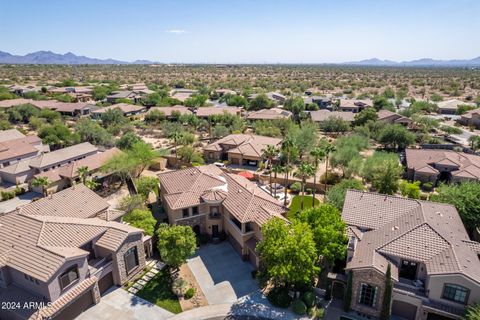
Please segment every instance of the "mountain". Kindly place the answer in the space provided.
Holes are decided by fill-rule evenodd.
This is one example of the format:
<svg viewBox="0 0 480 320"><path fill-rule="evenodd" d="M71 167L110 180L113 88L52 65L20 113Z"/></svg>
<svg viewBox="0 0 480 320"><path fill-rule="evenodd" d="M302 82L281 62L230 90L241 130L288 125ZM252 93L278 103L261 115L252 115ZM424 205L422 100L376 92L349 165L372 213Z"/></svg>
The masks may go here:
<svg viewBox="0 0 480 320"><path fill-rule="evenodd" d="M27 54L23 56L19 55L13 55L6 52L0 51L0 64L67 64L71 65L86 64L129 64L129 62L111 59L99 59L76 55L70 52L63 54L59 54L48 51L39 51ZM134 64L152 64L153 62L146 60L136 60Z"/></svg>
<svg viewBox="0 0 480 320"><path fill-rule="evenodd" d="M398 62L389 60L381 60L377 58L370 59L352 62L347 62L342 64L348 65L369 66L386 66L409 67L480 67L480 57L468 60L437 60L429 58L424 58L415 60Z"/></svg>

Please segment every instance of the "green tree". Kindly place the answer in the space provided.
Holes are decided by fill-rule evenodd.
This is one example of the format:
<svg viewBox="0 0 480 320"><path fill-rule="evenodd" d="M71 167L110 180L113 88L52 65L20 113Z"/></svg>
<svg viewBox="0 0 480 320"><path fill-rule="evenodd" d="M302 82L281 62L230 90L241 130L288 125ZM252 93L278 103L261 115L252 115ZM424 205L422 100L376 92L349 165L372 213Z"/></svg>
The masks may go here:
<svg viewBox="0 0 480 320"><path fill-rule="evenodd" d="M403 196L414 199L419 199L420 197L420 181L415 181L411 183L407 181L403 180L399 183L399 188L402 195Z"/></svg>
<svg viewBox="0 0 480 320"><path fill-rule="evenodd" d="M332 166L340 168L342 171L343 177L349 177L360 170L361 162L361 157L359 151L355 147L351 146L346 146L338 149L332 154L331 162Z"/></svg>
<svg viewBox="0 0 480 320"><path fill-rule="evenodd" d="M374 173L372 183L373 187L375 188L377 192L385 194L393 194L397 192L399 183L400 175L402 171L402 167L398 163L396 164L392 162L385 162L382 169Z"/></svg>
<svg viewBox="0 0 480 320"><path fill-rule="evenodd" d="M257 110L270 108L273 106L273 102L270 100L266 94L259 94L254 97L250 102L248 108L249 111L253 111Z"/></svg>
<svg viewBox="0 0 480 320"><path fill-rule="evenodd" d="M195 164L202 164L204 163L204 159L202 153L196 150L193 146L188 145L182 147L178 149L178 156L184 163Z"/></svg>
<svg viewBox="0 0 480 320"><path fill-rule="evenodd" d="M88 118L83 118L78 120L75 126L75 131L80 137L80 141L85 142L89 142L93 144L102 146L109 147L113 145L113 138L111 134L105 129L96 122Z"/></svg>
<svg viewBox="0 0 480 320"><path fill-rule="evenodd" d="M360 190L364 190L364 186L361 181L354 179L345 179L340 182L332 187L326 194L326 198L327 202L335 206L340 210L344 209L343 208L346 192L349 189Z"/></svg>
<svg viewBox="0 0 480 320"><path fill-rule="evenodd" d="M291 138L287 136L283 141L281 147L281 151L286 160L286 163L284 167L285 179L284 201L284 206L286 206L287 202L287 194L288 178L291 168L291 161L292 155L295 149L295 146L293 141Z"/></svg>
<svg viewBox="0 0 480 320"><path fill-rule="evenodd" d="M301 180L301 195L302 193L301 201L301 210L303 210L304 206L305 188L306 180L315 174L315 172L314 168L311 164L306 162L302 162L298 168L295 174L295 176L299 177Z"/></svg>
<svg viewBox="0 0 480 320"><path fill-rule="evenodd" d="M123 217L123 221L128 223L134 227L144 230L145 235L154 236L155 227L157 222L153 216L151 211L149 210L134 209L134 210L127 214Z"/></svg>
<svg viewBox="0 0 480 320"><path fill-rule="evenodd" d="M455 206L467 230L472 231L477 227L480 226L480 183L476 182L465 181L460 184L454 184L448 185L444 184L439 186L437 189L437 194L432 195L430 199L432 201L447 203Z"/></svg>
<svg viewBox="0 0 480 320"><path fill-rule="evenodd" d="M407 147L415 142L415 135L409 131L403 126L399 124L392 124L386 126L381 131L379 135L378 142L384 145L385 148L390 147L395 150L401 148Z"/></svg>
<svg viewBox="0 0 480 320"><path fill-rule="evenodd" d="M135 210L145 210L147 209L145 205L145 199L142 194L138 194L134 195L128 195L120 199L117 209L124 211L128 214Z"/></svg>
<svg viewBox="0 0 480 320"><path fill-rule="evenodd" d="M142 176L137 179L136 184L138 194L142 195L145 199L147 199L150 193L158 188L158 182L159 182L158 178L154 177Z"/></svg>
<svg viewBox="0 0 480 320"><path fill-rule="evenodd" d="M157 245L162 261L166 263L169 267L177 269L186 262L186 260L194 254L196 249L196 239L195 234L190 226L183 226L179 225L169 226L163 222L157 230L157 235L158 241Z"/></svg>
<svg viewBox="0 0 480 320"><path fill-rule="evenodd" d="M139 169L137 172L137 177L149 166L153 163L153 161L159 158L159 153L151 148L147 143L142 141L136 143L132 145L131 149L127 151L127 155L131 160L132 162L136 163Z"/></svg>
<svg viewBox="0 0 480 320"><path fill-rule="evenodd" d="M267 145L265 149L261 150L263 151L262 156L265 160L266 158L268 163L269 181L270 192L272 195L272 172L273 160L277 157L279 152L275 146L271 145Z"/></svg>
<svg viewBox="0 0 480 320"><path fill-rule="evenodd" d="M320 127L322 131L329 133L341 133L346 132L350 130L350 123L337 116L330 116L325 120L320 123Z"/></svg>
<svg viewBox="0 0 480 320"><path fill-rule="evenodd" d="M371 108L368 108L361 111L355 115L355 126L360 126L364 125L369 121L377 121L378 119L378 115L375 109Z"/></svg>
<svg viewBox="0 0 480 320"><path fill-rule="evenodd" d="M277 181L277 175L283 173L284 171L284 167L280 164L274 164L271 169L271 173L272 171L274 175L274 180ZM273 191L274 193L273 195L276 199L277 195L277 188L274 188Z"/></svg>
<svg viewBox="0 0 480 320"><path fill-rule="evenodd" d="M464 318L461 319L468 320L476 320L480 319L480 304L475 304L468 307Z"/></svg>
<svg viewBox="0 0 480 320"><path fill-rule="evenodd" d="M125 150L131 149L133 146L135 144L142 141L141 137L138 136L138 135L133 132L128 132L123 135L115 142L115 146L120 149Z"/></svg>
<svg viewBox="0 0 480 320"><path fill-rule="evenodd" d="M385 292L383 296L381 311L380 316L380 320L389 320L391 316L392 295L393 285L391 277L391 266L389 262L388 264L385 277Z"/></svg>
<svg viewBox="0 0 480 320"><path fill-rule="evenodd" d="M300 127L296 127L290 130L289 134L292 138L301 158L305 155L310 153L309 152L316 146L318 137L316 131L316 126L313 122L309 121L302 122Z"/></svg>
<svg viewBox="0 0 480 320"><path fill-rule="evenodd" d="M121 125L125 124L128 120L124 115L122 110L119 108L112 108L114 109L109 109L101 115L101 117L102 125L106 128L110 126L114 126Z"/></svg>
<svg viewBox="0 0 480 320"><path fill-rule="evenodd" d="M89 166L83 166L78 168L76 173L78 174L83 184L85 184L87 178L89 174L90 170L88 167Z"/></svg>
<svg viewBox="0 0 480 320"><path fill-rule="evenodd" d="M305 109L305 103L302 97L296 96L286 99L286 100L284 104L284 109L289 111L292 112L293 117L296 122L299 122L302 114Z"/></svg>
<svg viewBox="0 0 480 320"><path fill-rule="evenodd" d="M340 211L334 206L330 204L321 204L320 206L302 211L294 215L294 219L307 224L310 228L312 230L318 256L320 256L322 264L326 267L333 265L335 259L344 260L347 247L348 238L346 234L346 225L342 220Z"/></svg>
<svg viewBox="0 0 480 320"><path fill-rule="evenodd" d="M373 107L378 111L384 109L392 111L395 111L394 105L390 102L388 100L385 96L375 96L373 100Z"/></svg>
<svg viewBox="0 0 480 320"><path fill-rule="evenodd" d="M317 257L317 253L312 232L307 224L295 221L291 224L288 224L284 221L278 218L273 218L262 226L262 240L258 243L256 248L264 264L266 277L271 280L275 286L283 286L298 285L302 286L311 282L314 276L318 273L319 269L316 265Z"/></svg>
<svg viewBox="0 0 480 320"><path fill-rule="evenodd" d="M322 143L321 147L324 151L326 160L325 167L325 180L324 191L326 194L327 190L327 186L329 171L329 159L331 154L336 151L336 147L330 143L326 142L327 143Z"/></svg>
<svg viewBox="0 0 480 320"><path fill-rule="evenodd" d="M50 184L48 177L40 176L41 177L36 177L32 179L31 184L32 186L37 187L41 187L44 197L48 196L47 195L47 191L46 187Z"/></svg>

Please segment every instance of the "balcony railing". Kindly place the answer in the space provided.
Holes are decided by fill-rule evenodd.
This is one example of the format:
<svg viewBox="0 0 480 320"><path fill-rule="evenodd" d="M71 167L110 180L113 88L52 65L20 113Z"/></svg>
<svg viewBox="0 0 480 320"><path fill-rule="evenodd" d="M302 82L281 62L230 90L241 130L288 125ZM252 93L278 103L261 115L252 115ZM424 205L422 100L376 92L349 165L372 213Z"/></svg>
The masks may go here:
<svg viewBox="0 0 480 320"><path fill-rule="evenodd" d="M210 213L209 215L209 219L221 219L222 217L220 213Z"/></svg>
<svg viewBox="0 0 480 320"><path fill-rule="evenodd" d="M395 282L394 285L394 290L401 293L408 295L413 295L421 297L426 297L426 293L424 288L423 287L419 287L407 282L409 280L401 279L400 278L400 282Z"/></svg>

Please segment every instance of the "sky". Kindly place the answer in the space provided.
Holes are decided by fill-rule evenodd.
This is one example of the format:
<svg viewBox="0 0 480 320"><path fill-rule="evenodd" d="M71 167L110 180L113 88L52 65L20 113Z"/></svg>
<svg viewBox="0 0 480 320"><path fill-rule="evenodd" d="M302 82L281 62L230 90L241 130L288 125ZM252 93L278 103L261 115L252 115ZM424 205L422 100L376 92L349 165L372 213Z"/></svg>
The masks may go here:
<svg viewBox="0 0 480 320"><path fill-rule="evenodd" d="M34 51L49 50L58 53L70 52L96 58L110 58L127 61L143 59L167 63L332 63L375 58L403 61L427 57L438 59L470 59L480 56L480 1L472 0L251 0L26 0L1 0L0 5L0 51L23 55Z"/></svg>

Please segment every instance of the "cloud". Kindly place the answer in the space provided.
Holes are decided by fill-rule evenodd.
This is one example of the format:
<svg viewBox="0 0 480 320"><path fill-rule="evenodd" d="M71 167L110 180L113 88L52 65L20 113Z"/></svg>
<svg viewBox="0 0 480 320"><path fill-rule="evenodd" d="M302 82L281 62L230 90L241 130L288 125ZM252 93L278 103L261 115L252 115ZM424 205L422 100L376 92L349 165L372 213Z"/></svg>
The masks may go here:
<svg viewBox="0 0 480 320"><path fill-rule="evenodd" d="M164 31L167 33L176 34L183 34L187 33L187 31L182 29L172 29Z"/></svg>

